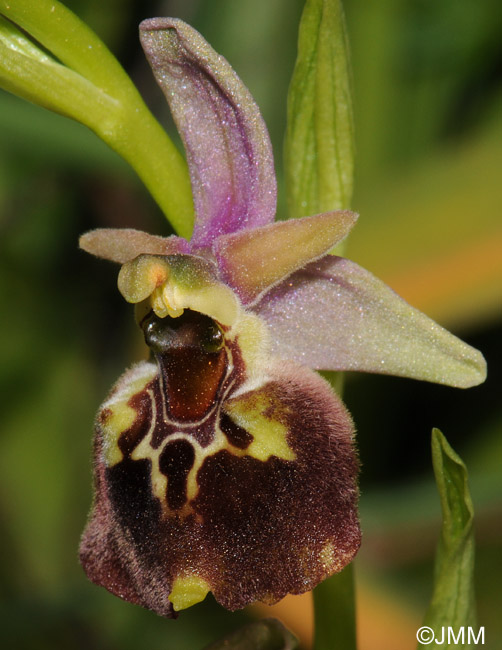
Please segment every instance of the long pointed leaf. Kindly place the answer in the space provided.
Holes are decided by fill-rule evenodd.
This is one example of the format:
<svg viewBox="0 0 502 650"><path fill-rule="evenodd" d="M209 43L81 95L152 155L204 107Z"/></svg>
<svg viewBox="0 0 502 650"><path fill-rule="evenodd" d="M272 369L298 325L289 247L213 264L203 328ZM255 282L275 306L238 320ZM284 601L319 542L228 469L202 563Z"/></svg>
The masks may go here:
<svg viewBox="0 0 502 650"><path fill-rule="evenodd" d="M69 68L61 64L38 48L19 30L11 23L0 16L0 59L2 63L0 67L0 87L49 109L84 123L89 122L90 114L103 130L112 128L115 115L120 106L118 100L99 89L86 79Z"/></svg>
<svg viewBox="0 0 502 650"><path fill-rule="evenodd" d="M340 0L307 0L300 25L297 60L288 96L288 120L285 151L285 160L290 216L297 217L349 207L352 193L353 175L353 126L351 93L348 66L348 53L343 12Z"/></svg>
<svg viewBox="0 0 502 650"><path fill-rule="evenodd" d="M433 594L429 608L424 619L424 625L430 627L434 632L436 639L434 643L435 647L446 650L470 647L468 639L468 628L471 627L476 635L476 620L473 579L474 575L474 554L473 507L468 485L467 470L462 460L451 447L441 432L434 428L432 435L432 453L434 470L441 503L443 521L440 540L437 551ZM450 628L457 636L465 631L458 644L448 635L444 636L443 631ZM418 649L431 646L419 643ZM437 643L443 639L445 643Z"/></svg>

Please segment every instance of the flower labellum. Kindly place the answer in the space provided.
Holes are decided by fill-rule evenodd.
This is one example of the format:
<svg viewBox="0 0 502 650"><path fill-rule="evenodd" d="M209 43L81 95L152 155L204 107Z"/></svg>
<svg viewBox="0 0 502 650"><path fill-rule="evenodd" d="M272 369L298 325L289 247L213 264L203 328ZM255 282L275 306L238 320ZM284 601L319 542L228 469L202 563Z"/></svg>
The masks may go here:
<svg viewBox="0 0 502 650"><path fill-rule="evenodd" d="M357 219L353 212L339 211L274 224L276 193L271 147L266 129L255 102L227 62L215 53L197 32L179 20L156 18L140 25L142 43L155 75L168 100L188 156L196 214L194 233L189 242L179 237L156 237L133 230L96 229L80 238L82 249L122 265L117 286L126 300L135 305L136 318L151 353L149 359L132 367L120 378L97 414L95 445L95 501L79 550L88 577L118 596L169 617L203 599L210 590L223 606L234 610L257 600L272 604L288 593L303 593L351 562L360 545L357 511L357 461L350 415L330 386L310 368L393 373L463 387L482 382L486 370L482 356L405 303L387 287L351 261L328 255L328 251L346 236Z"/></svg>

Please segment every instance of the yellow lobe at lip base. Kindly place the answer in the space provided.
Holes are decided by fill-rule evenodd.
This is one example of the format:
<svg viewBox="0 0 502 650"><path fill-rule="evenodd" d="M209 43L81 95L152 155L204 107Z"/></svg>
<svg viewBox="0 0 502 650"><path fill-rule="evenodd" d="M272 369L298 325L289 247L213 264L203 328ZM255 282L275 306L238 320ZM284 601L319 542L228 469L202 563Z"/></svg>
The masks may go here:
<svg viewBox="0 0 502 650"><path fill-rule="evenodd" d="M206 596L210 590L209 584L204 580L197 576L187 576L185 577L179 577L175 579L171 592L168 598L173 605L174 611L178 611L185 609L202 601Z"/></svg>

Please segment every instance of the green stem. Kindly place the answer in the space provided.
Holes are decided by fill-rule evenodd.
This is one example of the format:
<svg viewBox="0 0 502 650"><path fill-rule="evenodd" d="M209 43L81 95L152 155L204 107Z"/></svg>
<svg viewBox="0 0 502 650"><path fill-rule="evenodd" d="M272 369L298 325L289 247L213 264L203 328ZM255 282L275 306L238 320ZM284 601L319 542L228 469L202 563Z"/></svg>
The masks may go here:
<svg viewBox="0 0 502 650"><path fill-rule="evenodd" d="M318 585L313 591L314 613L314 639L313 650L357 650L356 617L356 600L354 570L354 563L350 563L342 572L335 574ZM323 377L329 381L333 388L340 396L343 391L345 374L341 372L326 372L321 373Z"/></svg>
<svg viewBox="0 0 502 650"><path fill-rule="evenodd" d="M349 564L341 573L332 576L317 586L313 592L314 600L314 639L313 650L356 650L357 646L356 635L355 608L355 592L353 564Z"/></svg>

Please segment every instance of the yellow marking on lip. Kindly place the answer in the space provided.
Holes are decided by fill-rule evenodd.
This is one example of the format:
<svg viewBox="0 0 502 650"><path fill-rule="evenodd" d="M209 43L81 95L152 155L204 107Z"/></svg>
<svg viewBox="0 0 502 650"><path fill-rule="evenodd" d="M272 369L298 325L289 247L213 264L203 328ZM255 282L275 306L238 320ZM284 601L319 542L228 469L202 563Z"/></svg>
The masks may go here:
<svg viewBox="0 0 502 650"><path fill-rule="evenodd" d="M288 429L279 418L284 412L284 407L271 396L254 392L228 401L224 409L236 424L246 430L254 439L247 448L234 453L241 455L251 456L261 461L266 461L272 456L291 461L296 460L296 455L287 442ZM268 411L272 415L267 415Z"/></svg>
<svg viewBox="0 0 502 650"><path fill-rule="evenodd" d="M159 499L162 505L167 507L166 501L167 477L159 471L159 458L164 448L165 443L156 449L151 446L152 431L150 434L141 440L131 454L131 459L136 460L147 459L151 461L151 468L150 473L152 494ZM152 413L152 421L155 422L156 413Z"/></svg>
<svg viewBox="0 0 502 650"><path fill-rule="evenodd" d="M287 410L280 400L272 394L266 394L261 388L251 392L229 400L226 404L225 410L235 423L244 428L250 433L253 439L249 446L244 450L231 444L221 429L216 424L213 441L207 446L203 448L190 433L181 431L165 438L161 445L154 449L152 445L153 426L148 436L142 439L131 455L132 460L147 459L151 460L151 479L152 493L160 502L164 516L174 516L184 518L190 515L196 514L191 504L197 496L199 489L197 476L206 459L224 450L238 457L250 456L265 463L272 456L292 462L297 458L287 441L288 428L282 421ZM168 478L159 470L159 459L167 444L179 439L188 440L194 449L194 463L186 478L186 501L182 508L172 511L167 504Z"/></svg>
<svg viewBox="0 0 502 650"><path fill-rule="evenodd" d="M265 384L254 386L253 390L224 401L224 410L231 419L250 434L252 439L248 447L244 449L234 446L225 435L216 421L213 440L205 447L199 444L189 429L182 427L175 433L169 435L155 448L152 443L157 418L165 417L165 413L157 412L155 400L152 400L152 421L148 434L142 438L131 454L131 460L148 459L151 463L150 475L152 495L159 500L164 516L186 517L195 514L192 504L199 493L198 474L206 459L223 451L227 451L237 457L250 456L264 463L272 457L288 461L295 461L297 455L288 443L288 409L274 391L273 385ZM186 500L183 507L173 510L169 507L167 497L169 486L169 478L160 471L160 458L167 444L179 439L187 440L192 446L194 451L194 462L186 477ZM115 462L122 458L117 455Z"/></svg>
<svg viewBox="0 0 502 650"><path fill-rule="evenodd" d="M116 406L114 409L111 409L109 414L104 421L102 429L103 431L103 453L107 467L111 467L122 460L123 455L119 448L117 443L121 433L130 428L134 422L137 416L136 411L125 403Z"/></svg>
<svg viewBox="0 0 502 650"><path fill-rule="evenodd" d="M324 569L328 571L331 569L335 561L335 549L334 545L331 541L327 541L319 553L319 560Z"/></svg>
<svg viewBox="0 0 502 650"><path fill-rule="evenodd" d="M125 378L119 382L117 389L101 407L100 411L108 412L104 418L101 426L103 439L103 457L107 466L111 467L123 459L123 455L118 445L118 441L121 435L133 425L138 415L135 409L128 404L129 400L136 394L144 390L157 373L156 365L144 363L137 366L128 372L131 376L130 382Z"/></svg>
<svg viewBox="0 0 502 650"><path fill-rule="evenodd" d="M166 438L160 446L155 449L151 446L151 434L143 439L130 455L133 460L147 459L151 461L151 468L150 472L152 493L160 502L165 516L174 514L184 518L193 512L190 502L196 497L199 490L197 479L198 472L206 458L227 447L226 439L218 428L215 433L215 438L209 446L204 448L189 434L179 432ZM181 509L173 511L168 507L167 501L168 479L159 469L159 459L167 444L180 439L187 440L193 447L195 454L194 463L186 478L186 502Z"/></svg>
<svg viewBox="0 0 502 650"><path fill-rule="evenodd" d="M174 611L180 611L202 601L206 596L210 590L209 584L199 576L191 575L192 576L179 577L175 579L171 592L168 598L173 605Z"/></svg>

